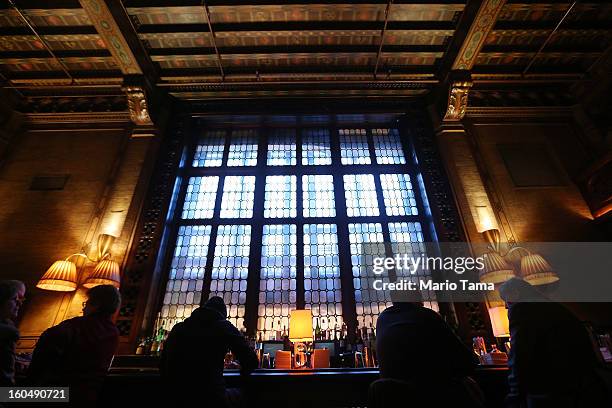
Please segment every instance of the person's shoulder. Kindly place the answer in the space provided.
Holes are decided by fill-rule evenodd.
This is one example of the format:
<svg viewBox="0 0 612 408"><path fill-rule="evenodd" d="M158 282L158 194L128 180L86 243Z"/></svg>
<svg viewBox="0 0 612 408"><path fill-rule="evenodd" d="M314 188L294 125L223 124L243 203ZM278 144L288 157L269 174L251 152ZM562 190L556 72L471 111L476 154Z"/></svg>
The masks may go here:
<svg viewBox="0 0 612 408"><path fill-rule="evenodd" d="M218 319L220 320L216 320L213 324L220 328L227 333L234 334L240 334L240 332L235 325L228 320L226 319Z"/></svg>
<svg viewBox="0 0 612 408"><path fill-rule="evenodd" d="M19 338L20 334L19 330L12 324L8 323L0 322L0 339L10 339L15 340Z"/></svg>

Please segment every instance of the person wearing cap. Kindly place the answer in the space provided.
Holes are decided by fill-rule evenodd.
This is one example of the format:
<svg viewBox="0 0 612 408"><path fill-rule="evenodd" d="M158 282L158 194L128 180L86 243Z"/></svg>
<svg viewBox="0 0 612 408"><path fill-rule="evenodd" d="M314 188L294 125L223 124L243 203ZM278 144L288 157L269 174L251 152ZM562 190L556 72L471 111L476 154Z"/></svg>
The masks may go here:
<svg viewBox="0 0 612 408"><path fill-rule="evenodd" d="M204 305L194 310L189 318L175 325L170 332L163 349L160 364L160 371L164 385L167 389L166 396L173 406L195 406L200 401L205 401L210 407L228 407L232 405L228 397L223 377L224 359L227 352L230 349L239 361L242 375L250 374L257 366L257 357L237 328L227 320L227 309L222 298L216 296L210 298Z"/></svg>
<svg viewBox="0 0 612 408"><path fill-rule="evenodd" d="M70 406L81 407L95 407L106 376L119 342L119 332L112 319L120 306L121 300L119 291L113 285L100 285L87 290L87 301L83 303L83 316L68 319L42 333L36 345L27 374L28 386L69 386Z"/></svg>

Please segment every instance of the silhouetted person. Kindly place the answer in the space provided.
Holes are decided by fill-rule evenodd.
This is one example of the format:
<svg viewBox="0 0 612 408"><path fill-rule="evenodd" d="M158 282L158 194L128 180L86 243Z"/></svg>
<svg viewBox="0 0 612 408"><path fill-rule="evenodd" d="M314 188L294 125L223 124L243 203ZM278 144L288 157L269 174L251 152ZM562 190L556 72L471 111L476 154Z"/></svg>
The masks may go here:
<svg viewBox="0 0 612 408"><path fill-rule="evenodd" d="M22 282L14 280L5 280L0 282L0 386L4 387L14 385L15 379L15 345L20 336L19 332L14 323L18 315L21 306L25 297L25 286Z"/></svg>
<svg viewBox="0 0 612 408"><path fill-rule="evenodd" d="M509 355L509 384L510 392L507 398L507 406L512 407L593 407L612 406L598 401L603 395L603 390L595 373L600 364L587 331L583 324L564 306L546 299L537 289L521 279L514 278L500 286L500 294L507 304L509 315L511 349Z"/></svg>
<svg viewBox="0 0 612 408"><path fill-rule="evenodd" d="M119 291L111 285L100 285L89 289L83 309L83 316L67 320L43 332L37 343L28 372L29 386L70 386L70 405L78 407L92 407L96 405L99 392L118 346L119 332L112 320L121 303Z"/></svg>
<svg viewBox="0 0 612 408"><path fill-rule="evenodd" d="M480 389L471 381L472 389L466 386L467 378L474 369L478 359L454 333L438 313L421 305L417 302L394 302L393 306L386 309L379 315L376 327L377 331L377 354L382 378L402 381L407 383L404 388L412 387L417 394L410 393L411 397L421 398L420 404L426 403L430 406L440 406L447 403L457 407L478 407L480 402L469 393L474 390L477 395ZM400 391L402 384L394 386ZM393 404L388 406L401 406Z"/></svg>
<svg viewBox="0 0 612 408"><path fill-rule="evenodd" d="M227 310L222 298L213 296L202 306L193 311L190 317L173 327L164 346L160 366L163 381L167 389L166 394L174 406L196 406L225 407L229 406L223 377L224 359L227 351L231 350L240 362L242 374L248 374L257 367L257 357L236 327L227 320Z"/></svg>

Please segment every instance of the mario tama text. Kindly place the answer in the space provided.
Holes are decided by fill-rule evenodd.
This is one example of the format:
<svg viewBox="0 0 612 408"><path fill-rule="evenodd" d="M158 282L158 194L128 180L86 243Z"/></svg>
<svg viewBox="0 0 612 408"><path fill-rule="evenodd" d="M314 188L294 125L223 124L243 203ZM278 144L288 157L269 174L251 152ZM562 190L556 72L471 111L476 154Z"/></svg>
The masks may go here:
<svg viewBox="0 0 612 408"><path fill-rule="evenodd" d="M373 288L378 291L455 291L472 292L491 291L495 289L493 283L474 282L465 279L461 279L456 282L447 280L439 282L429 278L418 278L416 279L401 279L394 282L389 282L382 279L377 279L373 281Z"/></svg>

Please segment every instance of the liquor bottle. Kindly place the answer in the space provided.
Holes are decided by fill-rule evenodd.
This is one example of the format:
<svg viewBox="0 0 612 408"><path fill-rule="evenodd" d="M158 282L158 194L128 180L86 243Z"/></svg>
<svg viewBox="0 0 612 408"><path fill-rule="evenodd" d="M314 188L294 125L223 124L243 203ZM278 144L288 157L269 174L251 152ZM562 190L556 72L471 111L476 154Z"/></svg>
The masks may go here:
<svg viewBox="0 0 612 408"><path fill-rule="evenodd" d="M167 340L168 334L169 332L162 327L160 327L159 332L159 341L158 352L161 356L161 353L163 350L165 346L165 341Z"/></svg>
<svg viewBox="0 0 612 408"><path fill-rule="evenodd" d="M282 338L283 342L283 350L286 351L291 351L292 347L291 341L289 339L288 333L286 329L286 326L283 326L283 334Z"/></svg>
<svg viewBox="0 0 612 408"><path fill-rule="evenodd" d="M321 328L319 324L319 320L318 319L314 319L316 320L315 333L315 341L317 341L321 340Z"/></svg>
<svg viewBox="0 0 612 408"><path fill-rule="evenodd" d="M152 340L150 348L150 354L155 356L158 355L159 355L159 343L158 338L155 334L155 336L152 336Z"/></svg>
<svg viewBox="0 0 612 408"><path fill-rule="evenodd" d="M338 327L337 323L334 327L333 333L334 351L334 352L336 355L340 353L339 346L339 339L340 337Z"/></svg>
<svg viewBox="0 0 612 408"><path fill-rule="evenodd" d="M279 318L276 327L277 327L275 339L277 341L283 340L282 339L281 322Z"/></svg>
<svg viewBox="0 0 612 408"><path fill-rule="evenodd" d="M145 354L145 348L146 346L145 337L141 337L139 341L139 343L135 352L136 355L141 355Z"/></svg>
<svg viewBox="0 0 612 408"><path fill-rule="evenodd" d="M343 322L339 335L339 339L338 343L339 343L338 349L338 353L341 354L345 352L346 350L346 341L344 333L345 324Z"/></svg>
<svg viewBox="0 0 612 408"><path fill-rule="evenodd" d="M376 367L378 364L377 360L376 339L376 335L375 330L371 323L371 331L370 342L371 352L372 366Z"/></svg>
<svg viewBox="0 0 612 408"><path fill-rule="evenodd" d="M363 352L364 346L363 338L362 338L361 334L361 330L358 329L356 335L356 339L355 343L356 347L356 351L361 352Z"/></svg>
<svg viewBox="0 0 612 408"><path fill-rule="evenodd" d="M354 344L353 344L355 339L350 336L348 331L348 327L346 327L345 336L346 351L349 352L355 351L354 350Z"/></svg>

